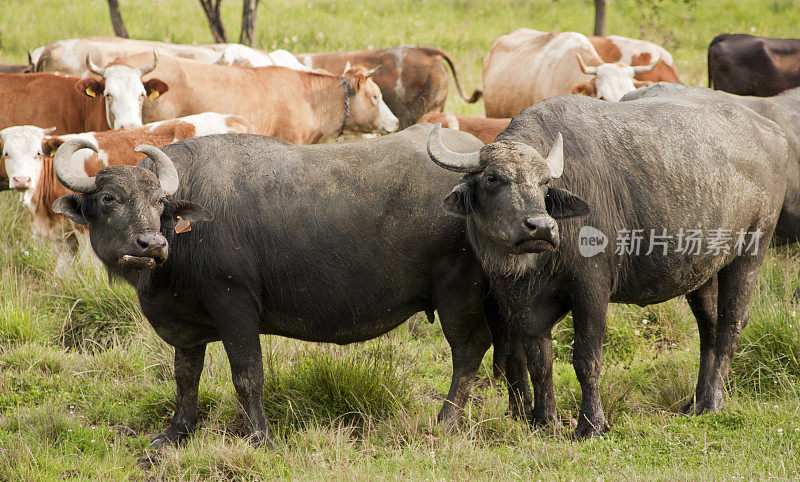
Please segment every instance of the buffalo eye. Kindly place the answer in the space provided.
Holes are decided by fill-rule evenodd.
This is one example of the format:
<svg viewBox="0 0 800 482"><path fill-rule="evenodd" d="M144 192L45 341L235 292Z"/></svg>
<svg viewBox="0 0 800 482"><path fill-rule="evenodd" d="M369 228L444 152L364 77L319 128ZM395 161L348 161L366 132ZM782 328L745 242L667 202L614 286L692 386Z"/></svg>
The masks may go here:
<svg viewBox="0 0 800 482"><path fill-rule="evenodd" d="M494 185L498 183L499 181L498 177L494 174L487 174L484 178L484 182L488 185Z"/></svg>
<svg viewBox="0 0 800 482"><path fill-rule="evenodd" d="M108 193L105 193L101 195L101 201L106 204L109 204L114 202L115 200L114 196Z"/></svg>

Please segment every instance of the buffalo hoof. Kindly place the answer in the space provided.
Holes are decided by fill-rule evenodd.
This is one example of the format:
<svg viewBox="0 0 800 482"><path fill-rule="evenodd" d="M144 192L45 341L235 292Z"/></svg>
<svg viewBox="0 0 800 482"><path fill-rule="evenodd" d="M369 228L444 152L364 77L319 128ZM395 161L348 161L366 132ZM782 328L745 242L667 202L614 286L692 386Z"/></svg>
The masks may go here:
<svg viewBox="0 0 800 482"><path fill-rule="evenodd" d="M534 410L530 415L529 420L533 427L538 428L555 425L557 420L555 412L549 413L538 413Z"/></svg>
<svg viewBox="0 0 800 482"><path fill-rule="evenodd" d="M599 438L603 436L603 434L609 430L609 426L604 416L599 417L591 422L582 415L578 424L572 435L572 438L577 441L590 439L593 438Z"/></svg>
<svg viewBox="0 0 800 482"><path fill-rule="evenodd" d="M445 401L445 405L439 413L437 417L437 424L446 431L451 432L455 431L458 428L461 417L461 410L456 406Z"/></svg>
<svg viewBox="0 0 800 482"><path fill-rule="evenodd" d="M681 414L688 415L694 415L695 413L694 409L695 403L695 398L693 397L685 404L684 404L680 411Z"/></svg>
<svg viewBox="0 0 800 482"><path fill-rule="evenodd" d="M188 431L184 430L178 430L173 428L169 428L164 432L153 439L147 447L151 449L155 449L171 445L178 445L184 442L188 439L189 435Z"/></svg>

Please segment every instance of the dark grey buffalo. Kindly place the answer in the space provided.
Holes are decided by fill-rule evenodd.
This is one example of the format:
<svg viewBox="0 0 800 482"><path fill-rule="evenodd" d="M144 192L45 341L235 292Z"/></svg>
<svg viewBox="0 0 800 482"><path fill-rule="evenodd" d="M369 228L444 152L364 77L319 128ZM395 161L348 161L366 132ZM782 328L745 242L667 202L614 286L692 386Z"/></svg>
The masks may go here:
<svg viewBox="0 0 800 482"><path fill-rule="evenodd" d="M212 135L179 142L159 150L147 145L138 149L150 156L137 166L106 167L93 178L69 171L69 159L77 148L91 146L81 141L64 143L55 156L55 172L62 184L79 193L65 196L54 203L54 210L90 228L91 245L110 273L134 285L144 314L160 337L175 348L177 407L170 426L152 444L174 443L189 434L196 425L198 388L206 344L221 339L229 357L234 385L248 418L248 433L256 443L270 436L263 406L263 371L258 333L276 334L304 340L344 344L375 338L399 325L415 312L437 310L453 356L453 382L438 420L451 423L457 419L482 358L491 342L483 301L489 289L481 267L467 243L464 222L441 211L441 200L459 177L431 164L425 146L432 126L420 124L395 135L354 143L296 146L268 137L248 135ZM468 134L450 130L444 135L449 145L464 152L478 149L483 143Z"/></svg>
<svg viewBox="0 0 800 482"><path fill-rule="evenodd" d="M491 279L493 290L509 316L512 340L522 339L534 390L534 422L552 422L557 414L552 383L551 327L571 310L575 329L573 363L583 394L575 437L599 436L608 428L598 395L602 344L608 302L655 304L686 293L690 298L716 275L719 285L714 353L703 353L694 412L716 412L723 402L723 385L741 330L747 322L752 293L784 198L787 142L778 125L736 104L715 99L666 97L613 104L576 96L565 96L546 100L524 110L494 142L471 154L450 153L433 131L429 143L430 156L444 168L467 173L444 201L448 211L466 217L470 240ZM687 249L691 229L719 241ZM509 363L520 358L513 351Z"/></svg>
<svg viewBox="0 0 800 482"><path fill-rule="evenodd" d="M681 83L663 82L655 82L657 83L648 84L626 94L619 101L628 101L651 97L655 97L674 94L689 89L689 87Z"/></svg>

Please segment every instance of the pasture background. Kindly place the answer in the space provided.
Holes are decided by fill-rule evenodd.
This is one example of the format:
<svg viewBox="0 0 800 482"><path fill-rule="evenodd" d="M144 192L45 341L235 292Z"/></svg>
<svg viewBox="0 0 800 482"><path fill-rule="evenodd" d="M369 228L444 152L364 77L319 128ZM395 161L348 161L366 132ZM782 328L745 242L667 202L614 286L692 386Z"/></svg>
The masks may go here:
<svg viewBox="0 0 800 482"><path fill-rule="evenodd" d="M797 313L789 301L800 265L794 250L779 250L768 259L729 386L728 404L719 415L682 417L675 413L693 390L698 352L695 323L683 299L648 308L617 305L610 312L602 380L603 403L613 428L604 439L573 444L568 437L581 397L570 363L571 323L568 319L556 328L556 389L562 425L535 431L505 416L506 391L490 379L490 350L461 430L448 434L432 423L449 382L450 354L439 328L419 320L375 341L346 347L304 343L277 337L263 337L267 413L276 439L273 447L257 450L239 440L242 421L222 346L209 346L201 389L202 428L184 448L166 450L150 470L137 465L149 438L167 425L174 401L170 348L158 339L139 313L133 291L123 284L108 285L103 272L77 269L75 278L62 282L53 276L54 260L49 247L32 239L27 218L14 193L0 192L0 480L80 478L258 479L277 477L337 478L390 477L437 478L533 477L538 478L714 478L734 476L796 478L800 476L800 339ZM591 1L476 1L454 0L373 2L309 1L261 2L256 47L301 52L348 50L406 44L439 46L453 55L466 91L480 86L480 62L494 39L519 27L591 33L593 10ZM789 0L659 2L656 10L635 0L608 0L608 33L648 39L672 51L682 80L689 85L706 85L706 45L720 32L748 32L763 36L798 37L800 2ZM0 57L5 62L22 63L25 51L59 39L112 34L106 1L4 0L0 2ZM132 38L205 43L212 40L198 2L191 0L121 0L122 15ZM238 38L241 2L226 0L222 7L230 40ZM482 115L482 104L465 105L450 90L448 111Z"/></svg>

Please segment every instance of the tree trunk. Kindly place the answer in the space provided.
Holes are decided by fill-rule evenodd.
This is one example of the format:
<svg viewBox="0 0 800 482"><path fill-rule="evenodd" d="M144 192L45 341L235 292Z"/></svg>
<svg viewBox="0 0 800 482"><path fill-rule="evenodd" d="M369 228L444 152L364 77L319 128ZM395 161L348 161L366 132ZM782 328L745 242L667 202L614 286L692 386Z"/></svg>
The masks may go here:
<svg viewBox="0 0 800 482"><path fill-rule="evenodd" d="M220 7L222 0L198 0L202 7L208 21L211 32L215 42L218 43L227 43L227 37L222 20L220 12Z"/></svg>
<svg viewBox="0 0 800 482"><path fill-rule="evenodd" d="M257 9L259 0L244 0L243 2L242 25L240 37L240 43L252 47L255 41L255 34L257 15Z"/></svg>
<svg viewBox="0 0 800 482"><path fill-rule="evenodd" d="M594 0L595 8L594 36L606 36L606 13L605 15L606 0Z"/></svg>
<svg viewBox="0 0 800 482"><path fill-rule="evenodd" d="M119 7L118 0L108 0L108 4L110 13L110 17L113 28L115 35L119 37L128 38L128 33L123 21L120 11Z"/></svg>

